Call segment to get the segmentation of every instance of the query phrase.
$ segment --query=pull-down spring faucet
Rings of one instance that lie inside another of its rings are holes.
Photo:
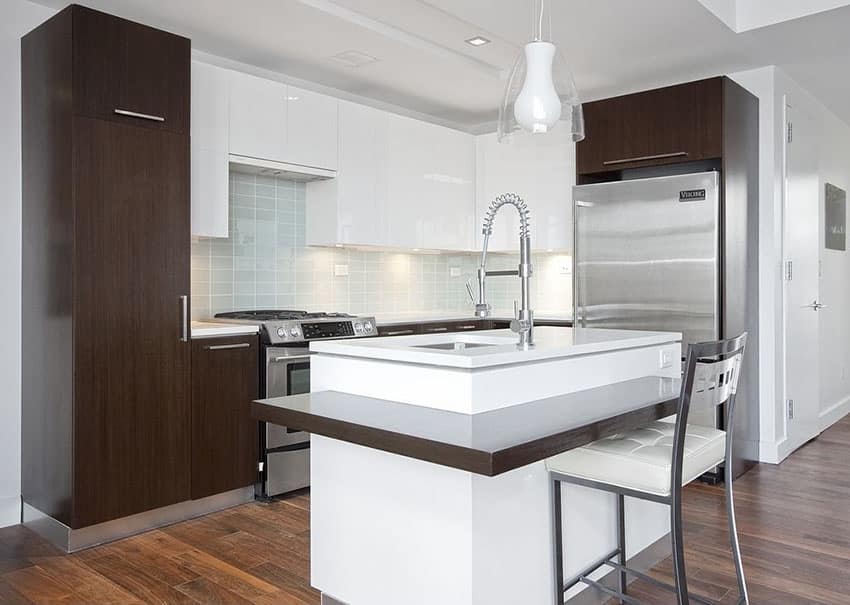
[[[478,302],[475,306],[475,316],[484,318],[490,315],[491,307],[486,301],[485,281],[487,276],[519,276],[521,281],[521,306],[518,310],[515,301],[514,319],[511,323],[511,330],[519,334],[519,347],[525,349],[534,345],[533,312],[530,307],[529,279],[533,273],[533,266],[530,259],[530,246],[529,211],[525,202],[517,194],[506,193],[497,197],[490,205],[485,215],[482,231],[484,238],[482,254],[478,272],[479,291]],[[520,263],[516,271],[486,271],[486,264],[489,240],[492,233],[492,227],[496,213],[505,205],[513,205],[519,213],[520,221],[519,243],[520,249]]]

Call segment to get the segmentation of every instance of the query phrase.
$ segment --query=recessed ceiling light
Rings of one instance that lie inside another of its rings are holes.
[[[490,40],[481,36],[476,36],[469,39],[465,40],[466,43],[476,47],[482,46],[487,44],[491,42]]]
[[[348,67],[358,67],[372,63],[377,62],[377,58],[362,52],[354,50],[344,51],[331,57],[331,59]]]

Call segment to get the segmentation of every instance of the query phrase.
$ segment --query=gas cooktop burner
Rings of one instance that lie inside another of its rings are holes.
[[[263,342],[270,345],[290,344],[306,346],[307,342],[311,340],[366,337],[378,335],[374,317],[361,317],[343,313],[317,312],[313,313],[297,310],[249,310],[215,314],[216,319],[227,322],[258,325]]]

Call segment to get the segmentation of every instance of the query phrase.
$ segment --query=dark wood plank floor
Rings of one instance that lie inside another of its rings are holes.
[[[309,586],[309,495],[300,494],[269,504],[249,504],[68,556],[63,555],[21,526],[0,529],[0,604],[154,604],[318,605],[320,596]],[[816,441],[797,451],[780,466],[760,465],[737,482],[738,520],[753,605],[847,605],[850,599],[850,417],[828,430]],[[722,488],[694,484],[686,490],[686,543],[692,590],[727,604],[735,603],[735,577],[728,551]],[[652,604],[672,603],[670,595],[639,582],[632,585],[632,592]],[[669,581],[670,560],[661,563],[652,573]]]

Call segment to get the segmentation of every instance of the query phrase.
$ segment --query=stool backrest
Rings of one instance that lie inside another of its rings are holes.
[[[673,443],[672,478],[672,491],[674,495],[681,492],[683,462],[688,418],[691,410],[697,408],[714,407],[725,404],[726,450],[725,454],[727,474],[727,478],[732,477],[729,473],[732,447],[734,411],[737,387],[747,338],[746,332],[737,337],[727,340],[699,343],[689,345],[679,399]]]

